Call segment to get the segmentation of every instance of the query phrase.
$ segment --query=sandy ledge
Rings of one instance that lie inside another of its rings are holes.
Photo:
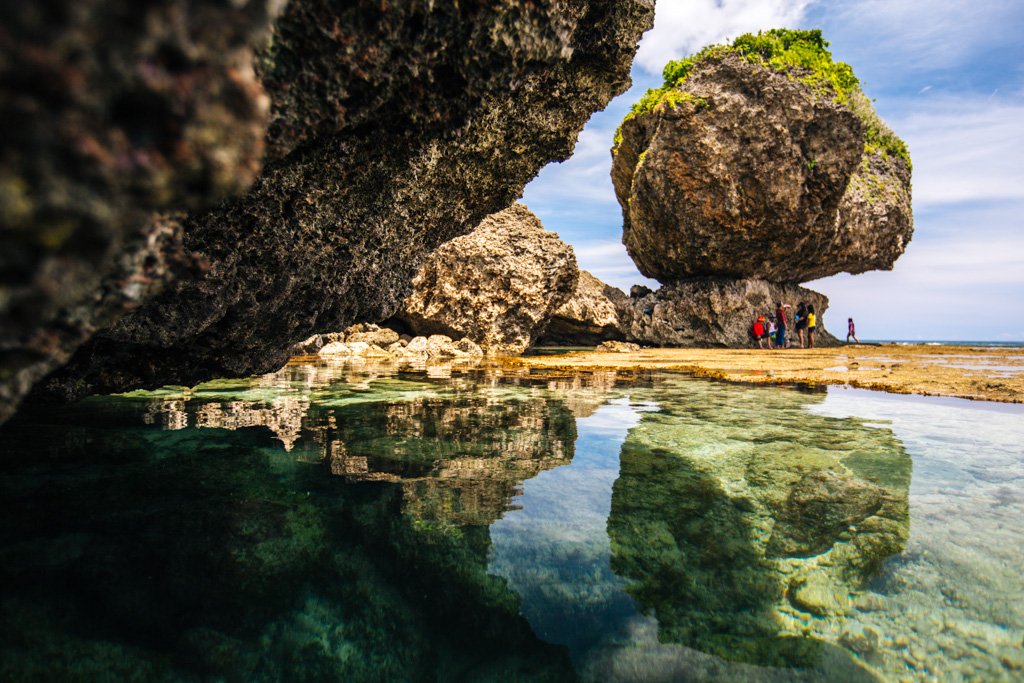
[[[942,396],[1024,404],[1024,348],[993,348],[949,346],[883,344],[847,346],[841,348],[769,350],[745,349],[685,349],[669,348],[647,349],[632,353],[576,352],[559,355],[522,357],[519,361],[531,368],[562,369],[657,369],[683,371],[701,376],[746,383],[789,383],[834,384],[898,393]]]

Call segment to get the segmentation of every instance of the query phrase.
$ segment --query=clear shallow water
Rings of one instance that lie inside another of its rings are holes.
[[[183,680],[1018,680],[1024,677],[1024,413],[1017,407],[831,389],[827,393],[775,387],[743,387],[670,375],[550,374],[432,368],[428,376],[382,368],[305,364],[260,379],[104,398],[23,418],[1,432],[0,679]]]

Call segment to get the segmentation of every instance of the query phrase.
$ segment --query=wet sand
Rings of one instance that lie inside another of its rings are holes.
[[[790,383],[835,384],[897,393],[945,396],[1024,404],[1024,348],[994,348],[950,346],[882,344],[842,346],[838,348],[769,350],[747,349],[643,349],[635,353],[575,352],[559,355],[523,357],[520,361],[530,367],[557,369],[657,369],[684,371],[695,375],[745,383]]]

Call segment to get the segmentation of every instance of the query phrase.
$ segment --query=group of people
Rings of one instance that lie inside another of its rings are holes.
[[[798,337],[800,348],[814,348],[814,335],[817,325],[817,320],[813,304],[799,303],[795,311],[790,313],[791,305],[778,302],[775,312],[764,315],[758,315],[752,327],[752,334],[761,349],[789,348],[791,344],[787,334],[791,321]]]

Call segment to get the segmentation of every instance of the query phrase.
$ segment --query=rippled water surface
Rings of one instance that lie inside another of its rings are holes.
[[[1024,411],[1017,407],[846,390],[738,386],[668,374],[531,372],[513,368],[400,370],[388,367],[304,364],[265,377],[87,400],[77,405],[23,415],[0,432],[0,680],[329,680],[860,681],[1024,681]]]

